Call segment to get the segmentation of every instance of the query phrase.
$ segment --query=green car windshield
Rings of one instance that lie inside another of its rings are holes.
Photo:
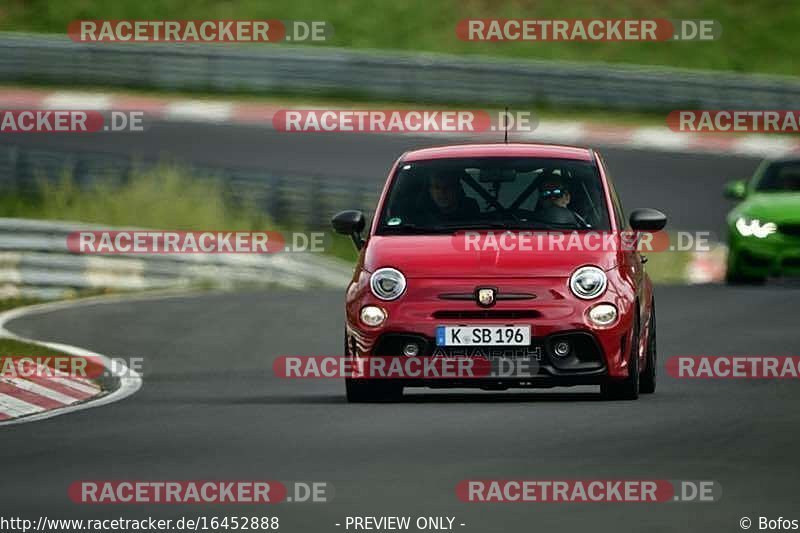
[[[800,161],[792,161],[788,162],[776,162],[771,164],[765,169],[764,173],[755,186],[755,191],[760,192],[800,192]]]

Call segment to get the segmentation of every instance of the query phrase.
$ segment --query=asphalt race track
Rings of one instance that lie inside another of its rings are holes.
[[[123,402],[39,422],[10,427],[2,430],[0,500],[4,515],[57,518],[214,516],[275,514],[281,518],[281,531],[334,532],[347,515],[451,515],[469,531],[736,531],[741,516],[787,516],[796,511],[797,449],[794,430],[800,421],[800,389],[795,381],[679,381],[662,374],[658,392],[634,402],[604,402],[592,388],[516,393],[411,391],[402,404],[351,405],[344,402],[342,383],[324,380],[290,381],[272,377],[271,362],[278,354],[339,354],[342,328],[341,294],[276,291],[95,305],[12,321],[8,328],[19,334],[79,345],[114,356],[146,356],[144,389]],[[795,354],[799,342],[794,301],[783,287],[731,289],[719,286],[658,288],[660,366],[668,356],[683,354]],[[261,479],[327,481],[336,488],[333,503],[279,504],[273,507],[170,505],[75,505],[67,497],[67,486],[75,480]],[[718,503],[602,504],[482,504],[457,502],[455,483],[474,478],[537,479],[653,479],[716,480],[724,491]]]
[[[38,422],[9,427],[0,431],[0,508],[2,516],[84,518],[275,515],[286,533],[344,531],[345,516],[455,516],[455,529],[467,532],[522,531],[738,531],[741,517],[790,517],[797,512],[797,426],[800,421],[800,387],[794,380],[676,380],[664,374],[664,361],[673,355],[799,355],[800,331],[797,327],[796,288],[769,285],[752,289],[719,286],[657,287],[660,381],[657,393],[634,402],[605,402],[593,388],[511,393],[409,391],[401,404],[352,405],[345,403],[342,382],[322,380],[288,381],[272,376],[272,360],[279,355],[337,355],[341,353],[343,291],[307,292],[278,291],[218,294],[93,305],[13,320],[7,328],[20,335],[71,344],[116,357],[145,357],[144,387],[123,402]],[[337,135],[292,137],[257,128],[193,126],[189,129],[160,124],[125,149],[124,137],[90,149],[168,152],[186,160],[238,161],[275,170],[288,167],[382,181],[393,158],[409,146],[432,143],[429,139]],[[642,206],[664,208],[679,229],[721,231],[727,204],[720,195],[724,181],[748,175],[757,162],[751,159],[611,149],[605,151],[627,209]],[[275,506],[75,505],[67,498],[67,486],[76,480],[189,480],[194,479],[257,479],[327,481],[336,488],[332,503],[283,503]],[[461,479],[637,479],[714,480],[722,486],[722,499],[715,503],[606,504],[471,504],[458,502],[454,489]],[[72,143],[77,150],[91,146],[74,135],[61,141],[24,137],[20,142]]]

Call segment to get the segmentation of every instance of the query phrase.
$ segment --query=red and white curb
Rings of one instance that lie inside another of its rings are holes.
[[[795,136],[758,134],[742,135],[711,133],[684,133],[672,131],[666,126],[630,126],[606,125],[590,122],[541,120],[535,131],[528,133],[510,133],[511,140],[547,142],[569,144],[614,146],[673,152],[710,153],[759,157],[776,157],[800,152],[800,141]],[[238,102],[215,99],[201,100],[87,92],[10,89],[0,89],[0,109],[104,110],[141,111],[153,118],[166,121],[254,125],[272,128],[272,117],[283,107],[268,103]],[[499,132],[469,137],[478,140],[497,140]],[[428,137],[448,138],[455,135],[429,132]]]
[[[61,377],[32,378],[8,377],[0,378],[0,427],[25,422],[31,422],[119,401],[135,393],[142,386],[142,379],[136,372],[118,361],[112,365],[110,359],[105,356],[79,347],[58,343],[41,341],[18,336],[6,329],[6,324],[13,319],[70,308],[96,302],[95,298],[72,302],[55,302],[13,309],[0,314],[0,337],[42,346],[56,351],[74,356],[101,361],[105,367],[115,374],[119,381],[119,387],[113,391],[105,392],[95,383],[89,380],[65,376]]]
[[[63,373],[53,372],[57,377],[0,377],[0,421],[21,417],[76,404],[85,401],[102,393],[102,388],[97,384],[89,380],[75,378]]]

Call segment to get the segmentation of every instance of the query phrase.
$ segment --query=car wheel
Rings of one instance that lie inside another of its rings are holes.
[[[395,383],[364,379],[345,378],[346,399],[350,403],[385,402],[399,401],[402,397],[403,389],[402,385]],[[347,357],[352,357],[348,346],[346,332],[345,335],[345,348],[344,352]]]
[[[763,284],[766,279],[755,276],[751,276],[745,275],[740,272],[739,265],[738,254],[734,251],[730,249],[728,256],[726,272],[726,283],[729,285],[756,285]]]
[[[656,323],[655,302],[652,303],[650,325],[648,329],[648,339],[646,359],[646,369],[642,374],[640,379],[639,392],[643,394],[650,394],[655,392],[656,388],[657,355],[656,332]]]
[[[616,400],[638,400],[640,380],[639,367],[639,360],[637,351],[637,347],[639,342],[639,320],[637,315],[633,325],[633,335],[629,359],[629,374],[626,378],[619,380],[607,381],[601,385],[601,392],[606,398]]]

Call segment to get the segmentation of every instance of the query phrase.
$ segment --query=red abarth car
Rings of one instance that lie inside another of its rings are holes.
[[[366,219],[361,211],[342,211],[332,219],[334,230],[351,236],[361,253],[346,295],[345,355],[350,359],[480,357],[491,362],[491,372],[475,377],[403,376],[394,380],[361,375],[346,378],[347,399],[352,402],[398,400],[405,387],[476,387],[486,390],[503,390],[513,387],[599,385],[607,398],[636,399],[640,393],[653,393],[656,385],[656,326],[653,288],[637,246],[619,245],[624,235],[662,230],[667,216],[653,209],[636,209],[627,220],[601,155],[592,149],[541,144],[475,144],[422,149],[402,154],[391,170],[367,236],[362,236]],[[523,358],[535,362],[524,374],[495,372],[496,365]]]

